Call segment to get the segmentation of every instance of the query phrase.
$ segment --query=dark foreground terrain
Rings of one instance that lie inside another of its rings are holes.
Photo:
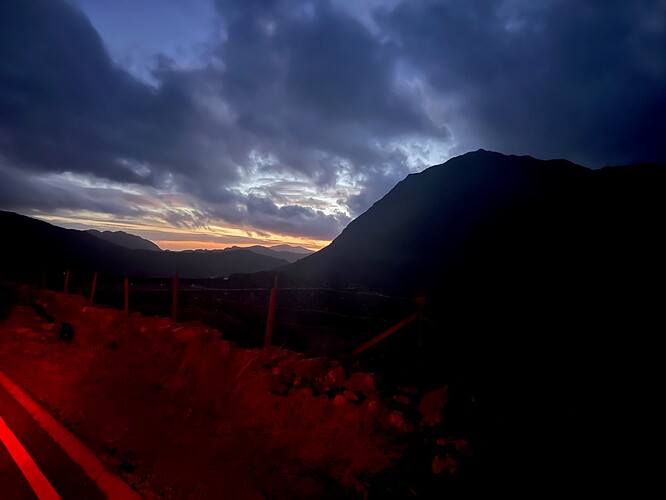
[[[106,307],[89,307],[83,297],[4,286],[4,318],[0,326],[0,368],[37,399],[100,456],[106,466],[120,475],[144,496],[153,497],[308,498],[422,496],[450,490],[474,469],[474,448],[446,417],[449,405],[457,405],[447,386],[430,383],[428,387],[398,382],[377,372],[368,372],[358,360],[306,355],[276,347],[266,350],[240,347],[223,339],[223,334],[200,323],[178,323],[168,319],[123,313]],[[63,325],[69,324],[74,337],[62,337]]]
[[[646,452],[655,430],[658,361],[654,352],[643,351],[642,336],[608,335],[593,342],[581,335],[573,350],[567,343],[580,328],[573,324],[570,331],[536,327],[528,333],[492,330],[476,332],[487,344],[477,345],[440,328],[427,318],[400,331],[358,356],[315,357],[276,347],[266,351],[241,347],[224,339],[224,333],[198,323],[177,323],[167,319],[88,306],[85,298],[4,286],[5,319],[0,328],[0,366],[86,441],[110,466],[143,494],[176,499],[192,494],[211,497],[228,490],[235,495],[280,498],[308,497],[435,498],[473,494],[490,490],[525,494],[583,488],[589,492],[626,485],[639,490],[650,476]],[[70,322],[76,335],[68,342],[58,338],[58,322]]]

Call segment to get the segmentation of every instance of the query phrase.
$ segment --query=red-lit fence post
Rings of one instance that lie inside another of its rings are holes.
[[[46,271],[43,271],[42,273],[41,288],[42,290],[46,288]]]
[[[124,278],[124,310],[125,314],[129,314],[129,283],[128,278]]]
[[[96,272],[95,271],[94,275],[91,288],[91,292],[89,302],[89,306],[92,307],[94,299],[96,288],[98,273]]]
[[[419,347],[423,347],[424,342],[423,329],[423,325],[425,305],[425,296],[420,296],[415,298],[415,302],[418,304],[419,310],[418,308],[419,315],[418,319],[419,331],[418,335],[417,344]]]
[[[425,297],[421,296],[415,298],[414,301],[418,306],[418,310],[412,313],[396,324],[380,334],[359,346],[351,352],[353,356],[355,356],[363,352],[402,328],[413,321],[418,320],[419,322],[419,335],[422,336],[422,323],[425,304]],[[419,344],[421,341],[419,338]]]
[[[265,337],[265,342],[264,349],[268,349],[272,342],[272,336],[276,303],[276,292],[278,283],[278,279],[277,274],[275,277],[274,286],[271,290],[269,300],[269,305]]]
[[[178,304],[179,279],[179,274],[177,271],[173,279],[172,286],[172,318],[175,322],[177,320]]]
[[[408,316],[393,326],[377,336],[361,345],[352,351],[352,355],[355,356],[363,352],[379,342],[390,335],[399,330],[411,322],[419,318],[419,311],[412,313]]]
[[[64,288],[63,293],[66,294],[68,293],[69,285],[70,271],[68,268],[65,273]]]

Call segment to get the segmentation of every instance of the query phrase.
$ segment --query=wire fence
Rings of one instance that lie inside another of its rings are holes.
[[[316,354],[338,354],[351,352],[407,318],[411,320],[422,319],[416,313],[424,304],[411,298],[401,298],[357,290],[334,290],[322,288],[280,288],[279,283],[274,292],[274,309],[270,311],[271,288],[228,288],[222,279],[213,284],[208,280],[169,278],[123,277],[72,269],[39,271],[35,273],[32,285],[38,288],[81,295],[88,298],[90,305],[101,305],[144,315],[170,317],[183,321],[198,321],[221,331],[224,338],[249,346],[260,346],[269,341],[273,344]],[[406,324],[401,327],[414,329],[419,327]]]

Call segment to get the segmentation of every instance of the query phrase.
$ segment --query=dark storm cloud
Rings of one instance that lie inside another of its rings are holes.
[[[99,36],[82,13],[62,1],[42,0],[10,0],[3,3],[0,30],[2,41],[0,46],[0,112],[3,118],[0,124],[0,146],[7,157],[25,168],[39,170],[87,172],[121,182],[156,183],[165,170],[198,170],[206,159],[197,153],[196,142],[187,132],[195,121],[194,108],[187,91],[175,77],[165,78],[159,90],[143,85],[112,63]]]
[[[414,0],[359,3],[348,0],[215,0],[221,33],[212,33],[206,54],[192,67],[183,68],[163,54],[156,54],[150,72],[154,86],[136,79],[113,61],[97,31],[79,10],[61,0],[6,0],[0,4],[0,168],[0,200],[4,207],[85,208],[123,215],[131,201],[113,189],[79,192],[57,176],[65,172],[128,184],[144,194],[154,189],[180,196],[180,203],[163,200],[163,219],[178,227],[203,227],[223,221],[253,230],[331,238],[350,220],[339,208],[357,216],[410,172],[442,159],[451,145],[459,152],[480,147],[543,157],[565,157],[593,166],[651,160],[664,161],[666,128],[661,117],[666,111],[666,2],[660,1],[487,0],[468,2]],[[309,184],[308,195],[286,194],[259,179]],[[338,199],[338,207],[323,209],[313,191]]]
[[[30,174],[15,168],[0,156],[0,209],[7,210],[19,210],[23,213],[48,213],[59,209],[72,210],[89,210],[113,214],[118,217],[138,217],[146,215],[140,207],[140,196],[116,189],[100,187],[90,187],[83,189],[57,179]]]
[[[395,65],[395,47],[390,43],[383,43],[374,37],[358,22],[324,2],[317,3],[284,1],[246,2],[218,0],[220,14],[226,23],[227,39],[220,49],[220,56],[225,66],[222,83],[225,96],[234,105],[240,126],[261,139],[261,148],[275,154],[281,165],[307,174],[320,184],[333,184],[341,160],[351,160],[352,166],[361,170],[380,161],[385,153],[373,143],[406,135],[431,135],[446,139],[446,127],[436,127],[410,99],[396,88]]]
[[[401,89],[397,69],[397,48],[391,41],[378,39],[361,23],[327,1],[317,2],[272,1],[254,2],[218,0],[217,5],[225,26],[226,39],[219,49],[219,56],[224,64],[221,82],[224,99],[233,104],[238,126],[251,138],[248,146],[275,160],[259,166],[259,171],[266,173],[296,172],[308,176],[315,184],[323,187],[336,185],[344,172],[363,192],[352,199],[342,198],[339,204],[357,216],[410,171],[403,158],[396,158],[392,142],[414,137],[448,140],[450,135],[445,124],[435,124],[428,117],[422,105]],[[346,224],[346,219],[327,216],[307,220],[321,219],[324,224],[321,233],[330,236],[337,234]],[[284,219],[289,225],[293,222],[304,224],[304,218]]]
[[[71,172],[89,174],[119,182],[159,186],[169,182],[191,194],[201,194],[203,200],[224,205],[229,199],[226,188],[238,178],[250,152],[259,140],[211,112],[209,98],[218,99],[213,104],[226,104],[218,89],[219,75],[213,67],[195,71],[180,71],[167,59],[158,57],[153,74],[161,85],[155,89],[135,79],[112,62],[99,36],[83,14],[64,2],[45,0],[3,2],[0,20],[0,149],[13,171],[3,171],[4,187],[10,190],[1,194],[6,208],[22,208],[27,204],[42,208],[84,208],[124,214],[127,206],[95,202],[68,190],[40,183],[31,187],[27,181],[32,174]],[[225,212],[239,224],[239,210],[235,207]],[[178,211],[165,214],[166,219],[178,224]],[[189,224],[184,215],[182,224]]]
[[[156,89],[137,80],[113,63],[100,37],[85,16],[70,5],[59,1],[36,0],[26,1],[11,0],[3,5],[0,57],[0,110],[4,118],[0,126],[0,147],[7,160],[27,172],[74,172],[125,183],[174,187],[201,202],[199,208],[233,223],[248,223],[243,218],[257,212],[251,209],[252,200],[235,193],[232,200],[228,190],[237,181],[252,182],[252,176],[292,172],[309,177],[316,186],[335,186],[343,163],[352,178],[386,160],[385,143],[405,135],[447,135],[444,127],[435,127],[407,97],[397,92],[394,83],[394,46],[378,42],[357,22],[323,2],[314,7],[306,2],[219,2],[219,10],[226,27],[225,41],[212,49],[211,57],[218,57],[223,68],[210,62],[196,70],[180,70],[166,57],[157,55],[152,73],[159,84]],[[287,209],[272,213],[260,212],[275,224],[293,233],[299,223],[305,230],[334,237],[347,220],[302,207],[302,211]],[[253,222],[270,230],[258,220]]]
[[[666,3],[660,0],[628,2],[620,0],[598,1],[557,0],[538,2],[524,0],[465,2],[411,0],[403,3],[382,21],[382,25],[401,46],[403,56],[413,61],[440,94],[454,97],[459,108],[451,116],[451,126],[463,146],[476,145],[508,152],[522,152],[548,157],[565,157],[595,166],[640,161],[664,161],[666,149],[666,122],[660,118],[666,111]]]

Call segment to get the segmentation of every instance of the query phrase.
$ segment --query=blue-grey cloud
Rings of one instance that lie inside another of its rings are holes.
[[[81,12],[60,1],[27,0],[3,2],[0,30],[2,41],[0,47],[0,109],[3,119],[0,123],[0,146],[6,157],[27,169],[50,171],[68,171],[90,173],[123,182],[151,182],[165,169],[196,168],[200,160],[194,155],[186,154],[183,142],[187,125],[186,118],[191,107],[190,98],[168,81],[158,92],[142,85],[112,63],[99,36]],[[126,159],[146,167],[142,175],[122,161]]]
[[[453,130],[464,130],[467,135],[458,137],[465,146],[481,146],[508,152],[520,152],[545,157],[564,157],[594,166],[641,161],[663,161],[666,153],[666,126],[660,118],[666,109],[666,3],[660,0],[623,1],[553,0],[534,2],[523,0],[491,0],[479,2],[458,2],[415,0],[401,3],[391,14],[383,17],[382,27],[399,43],[403,56],[412,61],[438,92],[456,102],[457,108],[450,119]]]
[[[565,157],[591,166],[646,161],[664,161],[666,126],[659,118],[666,110],[666,4],[662,1],[485,0],[477,2],[434,0],[376,0],[362,4],[339,0],[214,0],[216,18],[206,48],[198,47],[198,63],[183,67],[170,50],[142,59],[151,65],[129,71],[110,55],[106,42],[82,11],[64,0],[5,0],[0,6],[0,152],[2,158],[0,202],[4,208],[89,208],[121,215],[133,209],[114,187],[97,198],[43,180],[67,172],[144,192],[177,194],[188,207],[164,205],[164,219],[178,227],[193,227],[223,222],[259,230],[331,238],[408,173],[444,159],[450,151],[484,148],[543,157]],[[293,186],[309,185],[302,195],[286,194],[275,187],[293,181]],[[120,35],[114,31],[109,43],[118,43]],[[322,196],[336,206],[322,207]],[[133,74],[150,74],[149,83]]]

